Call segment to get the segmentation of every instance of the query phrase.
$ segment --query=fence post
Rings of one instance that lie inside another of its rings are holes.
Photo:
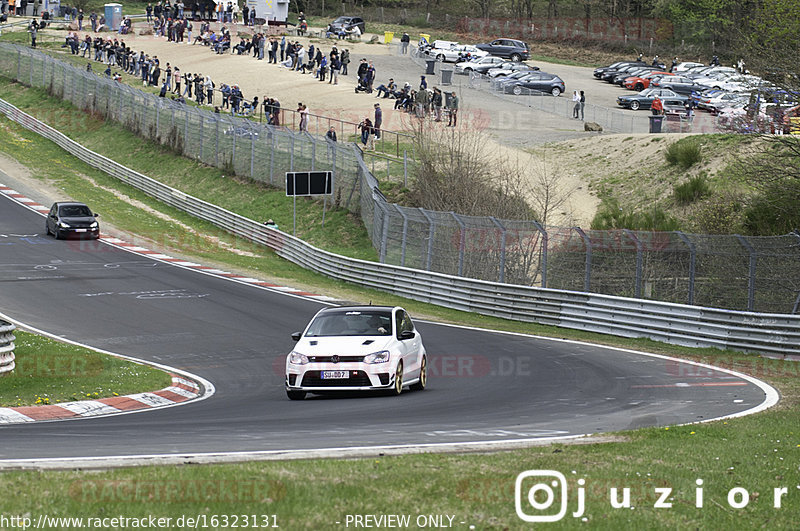
[[[576,227],[572,228],[583,238],[586,247],[584,290],[589,293],[591,284],[591,274],[592,252],[592,245],[590,239],[580,227]]]
[[[15,81],[20,82],[21,68],[21,54],[22,56],[21,49],[19,50],[18,51],[18,64],[17,73]]]
[[[459,241],[459,250],[458,273],[459,277],[463,276],[463,268],[465,248],[466,232],[466,228],[465,224],[461,219],[457,213],[451,211],[450,213],[459,225],[461,230]]]
[[[278,133],[277,129],[270,127],[271,137],[271,148],[272,146],[270,157],[270,184],[274,184],[274,164],[276,145],[276,134]]]
[[[290,133],[290,170],[288,171],[294,171],[294,153],[295,137],[293,133]]]
[[[203,159],[203,149],[204,143],[205,127],[204,122],[203,113],[198,113],[200,123],[199,126],[200,137],[199,144],[199,160],[202,161]]]
[[[385,263],[388,243],[389,217],[386,205],[381,201],[376,201],[375,203],[380,209],[382,213],[382,224],[380,249],[379,258],[380,263]]]
[[[395,204],[395,209],[399,212],[403,219],[402,237],[401,246],[401,256],[400,265],[404,267],[405,265],[405,257],[406,253],[407,239],[408,219],[403,209],[399,205]]]
[[[642,257],[643,259],[642,243],[632,231],[628,229],[623,229],[624,233],[633,240],[636,246],[636,261],[635,284],[635,298],[641,298],[642,268]]]
[[[215,116],[215,155],[215,167],[219,168],[219,131],[220,117]]]
[[[742,236],[737,234],[735,236],[741,244],[749,253],[748,290],[748,298],[747,311],[753,311],[754,307],[755,282],[755,278],[757,259],[757,252],[747,239]]]
[[[250,179],[254,178],[254,169],[255,147],[255,141],[256,131],[250,128],[251,144],[251,150],[250,173]]]
[[[433,220],[427,213],[423,208],[419,208],[420,211],[427,220],[428,220],[429,224],[428,247],[427,252],[425,269],[429,271],[431,270],[432,256],[433,250],[433,246],[435,234],[435,224]]]
[[[312,147],[311,160],[311,171],[315,171],[316,149],[316,142],[314,138],[309,135],[309,137],[311,140]]]
[[[696,253],[696,246],[682,231],[676,231],[676,233],[681,240],[686,244],[689,249],[690,254],[689,273],[688,304],[693,306],[694,302],[695,281]]]
[[[408,163],[407,152],[408,151],[404,149],[403,156],[403,165],[404,183],[404,187],[407,188]]]
[[[501,283],[505,283],[505,272],[506,250],[506,240],[507,236],[506,229],[499,220],[494,217],[488,218],[502,231],[501,238],[501,250],[498,281]]]
[[[543,226],[537,221],[533,220],[532,222],[542,238],[542,245],[541,247],[542,251],[541,268],[542,288],[547,288],[547,271],[548,249],[549,236]]]

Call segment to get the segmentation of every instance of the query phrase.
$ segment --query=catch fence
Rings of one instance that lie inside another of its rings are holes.
[[[0,42],[0,75],[42,89],[79,107],[118,122],[142,136],[169,146],[182,155],[281,188],[285,186],[285,171],[326,170],[334,171],[334,204],[360,215],[383,263],[494,282],[570,290],[722,308],[775,313],[797,313],[800,302],[800,233],[772,237],[714,236],[669,232],[584,230],[577,227],[543,227],[534,220],[507,220],[406,207],[387,202],[360,151],[351,143],[328,143],[324,138],[180,104],[76,68],[36,50]]]

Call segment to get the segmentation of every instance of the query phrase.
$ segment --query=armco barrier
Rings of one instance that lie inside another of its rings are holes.
[[[15,368],[14,342],[16,338],[13,334],[15,327],[14,325],[3,320],[0,320],[0,375],[10,372]]]
[[[420,301],[480,314],[625,337],[644,337],[663,342],[694,347],[706,346],[779,355],[800,355],[800,315],[766,314],[709,308],[595,294],[489,282],[345,257],[316,248],[290,235],[186,194],[123,166],[78,144],[59,132],[0,99],[0,111],[14,121],[50,140],[78,158],[163,202],[213,224],[235,235],[271,248],[280,256],[305,268],[336,279]]]

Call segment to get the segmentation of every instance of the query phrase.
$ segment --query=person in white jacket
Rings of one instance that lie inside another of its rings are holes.
[[[580,97],[577,90],[573,92],[572,100],[574,105],[573,110],[573,118],[578,120],[579,116],[580,102]]]

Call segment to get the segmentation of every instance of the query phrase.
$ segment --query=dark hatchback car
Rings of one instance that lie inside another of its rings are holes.
[[[565,84],[563,80],[556,75],[542,72],[534,72],[520,79],[512,81],[505,85],[504,92],[519,95],[536,95],[548,93],[555,97],[557,97],[565,91]]]
[[[365,33],[365,22],[362,17],[348,16],[340,16],[330,23],[329,27],[329,31],[336,34],[341,33],[347,33],[352,32],[355,27],[358,27],[362,35]]]
[[[488,53],[493,56],[505,58],[517,62],[529,59],[529,49],[528,44],[520,40],[505,38],[499,38],[488,43],[476,44],[477,48]]]
[[[66,238],[72,236],[95,239],[99,238],[99,225],[96,219],[97,215],[90,210],[88,206],[82,203],[74,202],[56,202],[51,207],[46,220],[46,231],[48,235],[53,234],[56,239]]]

